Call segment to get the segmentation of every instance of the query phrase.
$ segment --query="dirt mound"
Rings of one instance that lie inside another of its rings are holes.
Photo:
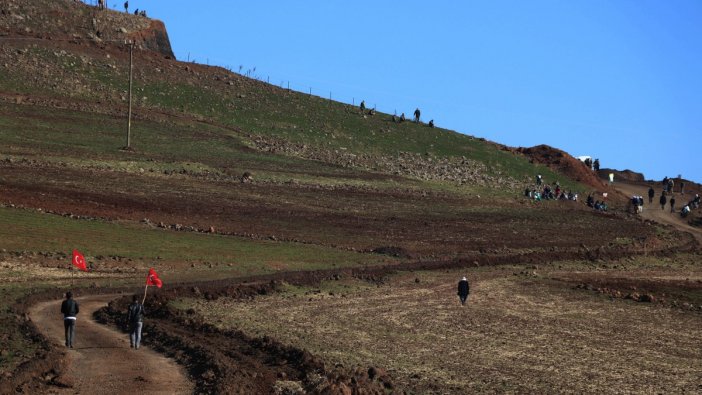
[[[576,181],[599,190],[605,190],[606,186],[604,182],[598,178],[596,174],[587,167],[584,163],[565,152],[547,145],[540,145],[529,148],[518,147],[516,151],[526,156],[533,162],[545,165],[554,170]]]
[[[643,174],[626,169],[627,170],[604,169],[600,169],[597,174],[602,179],[607,180],[610,174],[614,174],[615,181],[638,182],[645,182],[645,178]]]
[[[56,40],[72,40],[76,42],[96,43],[101,44],[122,43],[126,40],[134,40],[136,48],[157,52],[168,58],[174,58],[167,32],[163,22],[136,15],[110,10],[101,10],[78,1],[66,0],[38,0],[32,1],[0,0],[0,34],[4,36],[17,36]]]

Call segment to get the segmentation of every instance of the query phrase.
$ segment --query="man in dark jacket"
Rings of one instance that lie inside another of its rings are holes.
[[[458,283],[457,295],[458,295],[462,306],[463,305],[464,305],[467,300],[470,291],[469,284],[466,277],[463,277]]]
[[[129,305],[128,310],[128,316],[127,320],[129,325],[130,339],[130,347],[137,349],[140,347],[141,335],[143,323],[143,317],[145,313],[144,307],[139,301],[137,295],[133,295],[133,302]]]
[[[655,192],[652,186],[651,186],[648,191],[649,203],[652,204],[655,193]]]
[[[667,199],[664,192],[663,192],[660,197],[659,202],[661,205],[661,209],[664,210],[665,208],[666,202],[667,204]]]
[[[71,291],[68,291],[65,295],[67,299],[62,302],[61,311],[64,317],[65,339],[65,343],[66,347],[73,348],[73,343],[75,332],[75,328],[76,316],[79,311],[79,306],[77,302],[73,299],[73,295]]]
[[[675,206],[676,200],[674,196],[672,194],[671,197],[669,201],[670,205],[670,212],[673,213],[675,212]]]

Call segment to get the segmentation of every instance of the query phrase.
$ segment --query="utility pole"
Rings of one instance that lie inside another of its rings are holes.
[[[128,118],[126,148],[127,150],[131,149],[130,142],[131,127],[132,105],[132,89],[133,81],[132,77],[133,63],[133,48],[134,44],[132,40],[129,43],[130,64],[129,67],[129,91],[128,96],[129,94],[128,101]]]

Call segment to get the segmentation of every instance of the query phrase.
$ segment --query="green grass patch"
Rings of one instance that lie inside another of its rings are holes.
[[[0,208],[0,247],[10,251],[63,251],[68,253],[75,248],[90,256],[117,256],[146,262],[158,260],[164,262],[203,262],[227,265],[232,274],[242,275],[267,273],[283,270],[306,270],[382,263],[393,259],[382,256],[349,252],[326,247],[269,241],[257,241],[234,237],[188,232],[177,232],[150,228],[130,223],[120,224],[101,221],[73,220],[67,218],[30,211],[5,208]]]

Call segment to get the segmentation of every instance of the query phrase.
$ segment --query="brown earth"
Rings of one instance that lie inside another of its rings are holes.
[[[606,192],[608,189],[607,185],[591,170],[582,162],[564,151],[547,145],[540,145],[528,148],[517,148],[512,151],[527,156],[534,163],[542,164],[572,179],[582,183],[600,192]],[[549,183],[558,180],[545,180]]]
[[[679,212],[683,205],[694,197],[695,190],[683,194],[675,193],[677,211],[670,213],[670,203],[666,204],[665,209],[661,209],[659,201],[661,191],[659,187],[651,205],[648,202],[648,191],[651,184],[643,183],[629,183],[625,182],[619,183],[615,182],[614,187],[615,188],[628,196],[643,196],[645,201],[644,209],[640,217],[660,223],[670,225],[679,230],[687,232],[694,236],[700,244],[702,241],[702,231],[699,227],[693,226],[687,220],[680,217]],[[700,208],[692,212],[692,218],[700,215]]]
[[[76,335],[74,349],[67,349],[63,366],[59,367],[60,372],[51,382],[57,387],[54,393],[112,393],[116,394],[139,393],[184,394],[193,392],[193,386],[188,380],[182,368],[173,361],[145,346],[137,350],[131,349],[127,335],[99,324],[92,317],[93,313],[107,304],[117,295],[99,295],[77,298],[81,309],[76,326]],[[35,304],[29,312],[30,319],[58,348],[62,347],[64,340],[63,322],[60,312],[61,299]]]
[[[316,244],[365,251],[387,246],[403,248],[411,256],[439,259],[473,253],[503,253],[507,250],[534,252],[544,249],[580,249],[581,244],[592,246],[608,245],[613,239],[628,236],[649,237],[654,230],[616,215],[595,212],[581,203],[556,201],[525,207],[533,203],[520,199],[492,200],[490,209],[473,211],[463,209],[481,203],[478,197],[461,198],[449,195],[431,194],[401,190],[369,190],[353,187],[326,189],[308,185],[284,185],[210,180],[178,175],[179,193],[173,194],[173,176],[152,176],[127,174],[119,172],[0,163],[3,173],[0,203],[40,208],[44,211],[117,220],[148,221],[170,228],[208,230],[212,227],[222,234]],[[564,232],[552,223],[568,223],[569,232]],[[127,191],[140,191],[137,196]],[[411,212],[432,214],[415,215]]]

